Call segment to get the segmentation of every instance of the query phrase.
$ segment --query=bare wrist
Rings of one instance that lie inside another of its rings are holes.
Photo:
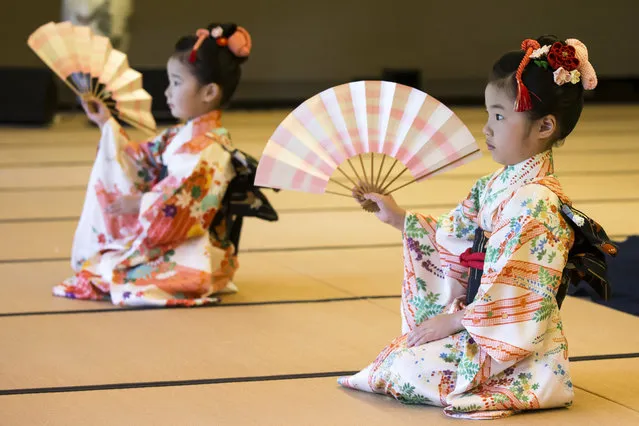
[[[466,309],[464,308],[452,314],[452,315],[454,319],[453,324],[456,332],[462,331],[464,328],[462,324],[462,321],[465,314]]]
[[[103,121],[99,124],[100,128],[102,128],[108,124],[111,120],[112,117],[108,117],[107,119]]]
[[[396,219],[394,224],[392,225],[396,228],[402,232],[404,231],[404,228],[406,216],[406,210],[402,209],[400,209],[397,213]]]

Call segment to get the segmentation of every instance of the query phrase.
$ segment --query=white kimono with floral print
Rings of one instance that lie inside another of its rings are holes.
[[[235,174],[230,157],[231,142],[226,129],[220,126],[220,111],[213,111],[182,124],[169,128],[153,139],[140,143],[131,141],[122,127],[113,118],[104,126],[95,162],[91,173],[82,214],[75,233],[72,252],[72,265],[76,274],[52,288],[55,296],[91,300],[109,300],[116,305],[193,306],[216,301],[215,293],[237,290],[231,281],[238,266],[232,244],[212,238],[209,234],[209,227],[223,200],[229,183]],[[117,214],[109,212],[109,205],[124,195],[136,195],[141,198],[140,212]],[[225,235],[225,224],[221,224],[219,235]]]
[[[561,202],[568,202],[553,175],[552,151],[547,151],[518,164],[506,167],[476,182],[468,198],[452,211],[438,219],[410,213],[406,217],[404,235],[405,274],[402,292],[402,334],[381,352],[373,363],[355,375],[338,379],[341,385],[365,391],[388,394],[403,402],[442,406],[446,414],[453,417],[482,418],[502,417],[524,410],[569,406],[574,395],[568,369],[567,345],[555,296],[574,238],[573,231],[560,215]],[[460,264],[459,255],[472,246],[475,232],[479,226],[489,237],[480,289],[473,302],[467,306],[462,322],[464,330],[451,336],[413,348],[406,348],[406,334],[422,322],[442,313],[460,309],[460,301],[465,298],[469,269]]]

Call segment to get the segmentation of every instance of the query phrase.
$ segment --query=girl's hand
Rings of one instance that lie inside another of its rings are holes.
[[[362,196],[364,199],[373,201],[378,205],[379,209],[375,214],[381,221],[403,231],[405,218],[406,214],[406,210],[398,206],[394,199],[391,195],[383,195],[375,193],[369,193]]]
[[[92,121],[102,129],[103,125],[112,117],[111,113],[107,107],[101,102],[90,100],[88,101],[82,98],[82,106],[89,119]]]
[[[441,314],[423,322],[410,332],[408,333],[406,343],[408,348],[422,345],[426,343],[444,338],[452,335],[462,330],[461,320],[464,314],[464,309],[452,314]]]
[[[131,214],[138,214],[140,209],[141,197],[140,195],[126,195],[121,197],[106,207],[106,212],[110,214],[122,215]]]

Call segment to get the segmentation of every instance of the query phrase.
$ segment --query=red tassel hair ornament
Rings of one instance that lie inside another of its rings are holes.
[[[515,112],[522,112],[532,110],[532,104],[529,91],[523,83],[522,76],[524,70],[530,61],[530,57],[534,50],[539,49],[541,45],[535,40],[531,39],[527,39],[522,42],[521,49],[525,51],[524,57],[521,62],[516,72],[515,76],[517,83],[517,96],[515,104]]]

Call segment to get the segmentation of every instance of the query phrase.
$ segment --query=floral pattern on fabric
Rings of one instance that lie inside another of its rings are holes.
[[[345,387],[389,395],[404,402],[443,406],[446,416],[467,418],[500,418],[525,410],[567,406],[571,404],[573,393],[568,367],[568,347],[555,297],[573,240],[573,232],[560,213],[561,200],[552,190],[536,181],[553,174],[552,153],[547,151],[516,165],[504,167],[493,175],[482,178],[472,188],[468,197],[454,210],[438,219],[413,213],[407,214],[404,231],[404,279],[402,289],[402,334],[381,352],[373,363],[353,376],[340,378],[338,382]],[[488,232],[487,252],[479,291],[473,302],[467,306],[462,323],[464,330],[451,336],[408,349],[405,342],[407,334],[423,321],[445,312],[451,313],[463,307],[468,279],[468,268],[460,264],[459,255],[472,246],[478,226]]]
[[[103,300],[109,297],[115,305],[141,305],[198,305],[215,301],[214,294],[223,290],[230,284],[238,264],[227,242],[218,241],[209,236],[208,229],[220,206],[228,185],[234,174],[226,147],[230,145],[227,131],[219,125],[220,112],[216,111],[179,126],[168,129],[151,141],[140,143],[131,142],[114,119],[105,126],[90,180],[83,210],[73,243],[72,262],[76,274],[53,288],[54,295],[79,299]],[[105,208],[122,195],[139,195],[141,199],[140,213],[126,215],[110,215]]]

